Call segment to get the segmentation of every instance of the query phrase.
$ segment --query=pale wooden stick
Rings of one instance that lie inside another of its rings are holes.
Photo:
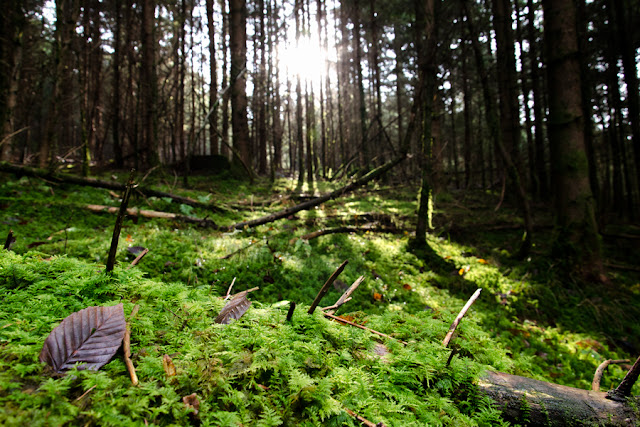
[[[594,376],[592,383],[592,391],[600,391],[600,384],[604,371],[608,366],[610,364],[630,363],[629,359],[620,360],[616,360],[608,359],[601,363],[596,370]]]
[[[95,389],[97,385],[94,385],[91,387],[80,396],[74,400],[76,401],[76,402],[80,400],[84,397],[94,389]]]
[[[145,248],[131,263],[128,268],[129,269],[133,267],[138,264],[141,259],[149,252],[149,248]]]
[[[380,332],[366,327],[349,321],[334,315],[327,313],[323,313],[325,317],[335,320],[339,322],[347,324],[367,331],[371,333],[376,334],[383,337],[396,340],[405,345],[408,345],[408,343],[385,334]]]
[[[349,260],[345,260],[334,272],[325,283],[317,295],[308,311],[308,314],[313,314],[313,313],[321,300],[327,292],[329,288],[333,283],[338,276],[344,269]]]
[[[476,291],[467,302],[458,315],[450,327],[449,330],[442,343],[443,347],[447,347],[458,325],[468,310],[475,301],[479,296],[481,292],[482,288],[476,289]]]
[[[127,322],[126,327],[123,343],[124,357],[125,364],[130,375],[131,380],[133,385],[135,386],[139,383],[135,368],[131,359],[130,338],[130,324],[131,323]],[[130,320],[134,318],[137,313],[139,309],[139,305],[135,305],[130,316]]]
[[[342,305],[349,301],[352,294],[364,280],[364,276],[360,276],[343,294],[336,302],[333,306],[327,307],[323,309],[325,311],[333,315],[337,309]]]
[[[225,297],[224,300],[227,300],[229,298],[230,294],[235,282],[236,278],[237,277],[234,277],[229,287]]]

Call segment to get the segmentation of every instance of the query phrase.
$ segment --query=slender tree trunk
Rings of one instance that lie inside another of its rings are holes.
[[[576,25],[576,10],[573,0],[542,0],[545,22],[545,41],[549,90],[549,133],[551,144],[552,177],[555,190],[555,217],[557,228],[554,247],[557,254],[570,262],[569,273],[577,273],[583,278],[600,280],[602,265],[600,244],[594,212],[594,202],[588,179],[588,168],[584,142],[583,114],[580,87],[580,66],[578,56]]]
[[[232,119],[233,145],[240,157],[236,162],[241,161],[247,165],[251,164],[249,149],[250,145],[247,112],[246,79],[245,75],[247,50],[246,43],[246,19],[247,13],[246,4],[246,0],[229,0],[230,15],[230,39],[231,61],[231,82],[232,86],[231,93]]]
[[[142,53],[140,72],[140,81],[142,105],[142,140],[140,150],[137,154],[140,158],[140,163],[145,169],[154,166],[158,163],[157,144],[157,80],[155,62],[155,4],[154,0],[143,0],[142,5],[142,20],[141,31]]]
[[[209,117],[209,137],[211,154],[215,155],[220,153],[218,138],[218,107],[217,103],[219,103],[218,96],[217,65],[216,57],[215,36],[214,7],[214,0],[206,0],[205,2],[209,43],[209,53],[210,63],[209,71],[210,77],[209,100],[209,108],[213,110]]]
[[[469,86],[469,76],[467,62],[467,55],[464,55],[462,62],[462,75],[463,97],[464,109],[463,113],[464,121],[464,145],[463,152],[465,173],[464,182],[464,188],[468,189],[471,183],[473,171],[472,162],[472,130],[471,111],[472,107],[471,103],[472,95]],[[485,165],[481,163],[482,170],[484,171]]]
[[[537,35],[538,31],[535,26],[535,7],[532,0],[528,0],[527,4],[528,10],[528,32],[529,50],[528,55],[530,68],[531,86],[533,97],[534,134],[535,156],[535,166],[537,178],[537,193],[542,200],[549,200],[549,191],[548,176],[545,159],[545,141],[543,125],[544,114],[543,95],[541,84],[542,77],[539,70],[538,39]]]
[[[222,70],[222,87],[226,88],[231,82],[228,71],[229,59],[229,47],[227,41],[229,34],[229,18],[226,8],[227,0],[221,0],[223,25],[222,36],[223,51]],[[229,156],[229,102],[230,104],[231,90],[224,91],[222,102],[222,143],[220,151],[221,155],[225,156]]]
[[[437,21],[440,0],[415,0],[417,37],[418,55],[419,85],[416,96],[422,107],[422,127],[420,149],[421,184],[415,242],[419,246],[426,247],[426,236],[428,228],[431,227],[431,217],[433,206],[433,164],[434,160],[432,127],[433,119],[433,107],[436,94],[437,66],[436,58],[438,30]]]
[[[114,37],[113,83],[112,114],[112,129],[113,145],[115,164],[118,169],[124,167],[123,154],[123,150],[120,131],[121,125],[120,121],[121,117],[121,99],[120,95],[121,75],[121,65],[122,49],[121,42],[122,20],[122,9],[121,0],[114,0],[114,7],[115,24]]]
[[[304,145],[303,122],[303,114],[302,112],[303,102],[301,83],[301,77],[298,73],[296,76],[296,141],[297,153],[298,175],[297,187],[301,190],[304,183]],[[296,42],[296,46],[299,46],[301,35],[301,18],[303,5],[302,0],[295,0],[295,20]]]
[[[368,168],[371,158],[367,135],[367,120],[366,103],[364,89],[362,65],[361,33],[360,10],[359,0],[354,0],[352,12],[353,26],[353,41],[355,48],[355,55],[356,77],[358,89],[359,115],[360,123],[361,159],[361,167]]]

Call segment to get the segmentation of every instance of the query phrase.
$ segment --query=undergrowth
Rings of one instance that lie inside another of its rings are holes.
[[[347,408],[375,422],[391,425],[499,425],[499,415],[472,385],[483,369],[494,369],[587,389],[597,365],[606,359],[635,358],[638,345],[640,288],[638,276],[611,273],[613,286],[605,290],[559,279],[554,260],[545,255],[549,229],[535,233],[533,255],[522,263],[511,258],[521,237],[515,229],[486,230],[476,224],[491,218],[493,224],[517,223],[517,217],[507,204],[494,213],[495,194],[453,193],[438,196],[435,231],[427,240],[438,259],[424,258],[409,245],[416,207],[413,189],[379,187],[345,196],[289,218],[252,229],[229,231],[208,230],[168,220],[129,218],[124,223],[117,258],[119,265],[112,276],[103,272],[115,217],[86,211],[84,204],[119,205],[116,195],[105,190],[56,185],[24,177],[0,184],[0,231],[12,229],[18,238],[11,251],[0,252],[0,421],[7,425],[142,425],[359,425],[347,412]],[[142,383],[132,388],[120,355],[98,372],[74,371],[63,377],[52,376],[37,360],[46,335],[67,315],[91,305],[113,305],[123,301],[127,317],[136,303],[140,313],[131,321],[133,359]],[[178,190],[160,177],[154,185],[217,206],[216,212],[175,203],[168,199],[133,197],[133,206],[211,219],[221,226],[265,215],[296,204],[293,182],[285,180],[251,186],[241,182],[192,179],[193,190]],[[344,259],[350,262],[321,305],[330,305],[362,274],[366,280],[338,313],[409,343],[406,347],[392,339],[379,339],[367,332],[306,314],[306,308],[330,274]],[[212,323],[225,302],[220,298],[234,281],[234,293],[257,286],[261,289],[249,295],[254,304],[243,317],[227,327]],[[333,234],[306,241],[300,237],[319,228],[366,225],[375,219],[397,229],[395,234],[367,233]],[[480,286],[483,293],[459,326],[453,345],[457,355],[447,364],[451,352],[439,344],[463,303]],[[614,388],[625,374],[625,368],[611,364],[603,378],[602,389]],[[151,250],[134,269],[125,268],[135,256],[126,249],[137,245]],[[186,409],[181,397],[197,394],[201,406],[197,417]],[[165,353],[173,357],[178,375],[168,378],[161,364]],[[290,301],[299,304],[292,322],[284,321]],[[308,193],[328,191],[330,185],[322,182],[322,188],[304,189]]]

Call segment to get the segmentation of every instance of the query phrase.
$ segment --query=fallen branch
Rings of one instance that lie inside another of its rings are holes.
[[[594,376],[592,383],[592,391],[600,391],[600,383],[605,369],[611,364],[630,363],[629,359],[617,360],[608,359],[600,364],[596,370]]]
[[[6,162],[0,162],[0,172],[5,172],[14,174],[20,176],[29,176],[39,178],[58,183],[63,183],[101,188],[118,191],[124,191],[126,186],[117,182],[99,180],[92,178],[87,178],[50,171],[26,166],[16,165]],[[200,202],[190,198],[160,191],[145,187],[138,187],[135,191],[149,197],[168,198],[178,203],[209,210],[216,213],[224,209],[210,204]]]
[[[395,228],[375,227],[337,227],[333,228],[318,230],[307,234],[300,237],[304,240],[309,240],[325,235],[341,233],[349,233],[353,232],[358,233],[374,232],[396,234],[402,234],[403,231]]]
[[[231,258],[233,256],[250,248],[254,246],[254,244],[252,241],[250,244],[244,247],[238,249],[224,256],[219,258],[220,259],[222,260]]]
[[[404,341],[395,338],[388,335],[356,323],[347,320],[337,316],[327,313],[323,313],[324,316],[333,320],[352,326],[365,330],[369,332],[380,336],[398,341],[404,345],[408,345],[408,343]]]
[[[15,244],[16,239],[14,235],[13,234],[13,230],[9,230],[8,234],[3,247],[6,250],[10,250],[14,242]]]
[[[145,248],[130,264],[128,268],[129,269],[133,267],[138,264],[143,257],[149,252],[149,248]]]
[[[614,269],[618,270],[629,271],[640,272],[640,267],[630,265],[626,265],[607,262],[603,263],[605,267]]]
[[[254,227],[275,221],[289,216],[303,210],[307,210],[348,193],[382,175],[402,161],[406,156],[404,152],[395,158],[375,169],[358,179],[342,187],[327,194],[283,210],[276,213],[259,218],[234,224],[229,227],[231,229],[241,229]]]
[[[576,424],[585,425],[629,426],[638,425],[638,415],[633,409],[634,403],[614,401],[607,398],[607,393],[574,388],[505,373],[488,371],[477,381],[479,392],[489,397],[494,401],[494,405],[502,411],[502,418],[514,424],[519,425],[562,427]]]
[[[467,302],[458,315],[450,327],[449,330],[442,343],[443,347],[447,347],[458,325],[468,310],[475,301],[479,296],[482,289],[480,287],[472,296]]]
[[[313,314],[313,313],[321,300],[328,291],[329,288],[333,283],[338,276],[345,268],[349,260],[345,260],[334,272],[325,283],[317,295],[308,311],[308,314]]]
[[[213,221],[208,219],[203,219],[171,213],[158,211],[144,210],[136,208],[128,208],[125,213],[130,216],[137,216],[150,218],[167,219],[179,221],[181,222],[194,224],[206,228],[211,228],[217,230],[221,228]],[[94,212],[98,212],[117,213],[119,208],[101,205],[96,205],[90,204],[83,207]]]
[[[126,367],[129,373],[131,379],[132,385],[136,386],[139,383],[135,368],[131,359],[130,340],[130,322],[136,315],[139,309],[139,305],[135,305],[133,309],[129,318],[129,322],[127,322],[126,327],[123,343],[124,359]]]
[[[374,423],[361,416],[357,414],[351,410],[345,407],[344,406],[345,411],[352,417],[363,424],[364,425],[368,427],[386,427],[385,424],[381,423]]]
[[[359,286],[364,280],[365,276],[360,276],[341,296],[336,302],[335,304],[329,307],[326,307],[322,309],[325,313],[334,314],[337,309],[342,305],[350,300],[351,295]]]

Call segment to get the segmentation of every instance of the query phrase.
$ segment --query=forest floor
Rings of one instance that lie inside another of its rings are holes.
[[[634,267],[640,243],[640,229],[629,225],[607,225],[603,241],[610,284],[586,285],[560,271],[559,262],[548,255],[553,229],[549,206],[536,205],[533,253],[525,260],[512,259],[522,237],[521,220],[508,199],[500,204],[499,193],[476,190],[447,192],[436,196],[434,227],[427,241],[438,257],[425,258],[408,245],[415,222],[417,189],[407,185],[375,184],[282,220],[243,230],[215,230],[171,219],[130,216],[124,221],[114,273],[104,272],[116,215],[89,211],[86,205],[120,206],[120,195],[109,190],[52,183],[40,179],[0,174],[0,234],[4,237],[12,230],[17,242],[0,256],[0,425],[361,425],[353,414],[390,426],[429,425],[500,425],[499,412],[475,392],[474,381],[483,370],[492,369],[589,390],[596,367],[606,359],[630,359],[630,364],[610,365],[601,382],[601,390],[615,389],[640,350],[640,274]],[[132,387],[120,354],[96,373],[74,369],[67,376],[54,375],[37,360],[46,336],[65,317],[88,306],[122,304],[131,328],[131,351],[141,384]],[[194,207],[163,198],[132,196],[130,207],[210,219],[220,227],[267,215],[301,202],[293,180],[254,183],[194,176],[189,190],[179,188],[173,175],[147,177],[144,185],[188,197],[217,208]],[[319,310],[309,316],[306,311],[326,279],[345,259],[349,262],[319,306],[329,306],[361,275],[365,280],[336,315],[391,336],[386,338],[324,318]],[[213,324],[232,281],[234,293],[257,287],[248,297],[253,303],[244,316],[229,325]],[[464,303],[480,287],[483,291],[460,325],[448,349],[440,343]],[[322,182],[304,190],[306,194],[323,194],[339,186]],[[127,268],[138,247],[150,250],[134,268]],[[308,233],[340,227],[356,230],[311,237]],[[291,302],[298,304],[291,322],[285,320]],[[126,182],[126,172],[103,178]],[[176,369],[163,366],[163,355],[168,355]],[[139,314],[129,316],[137,304]]]

